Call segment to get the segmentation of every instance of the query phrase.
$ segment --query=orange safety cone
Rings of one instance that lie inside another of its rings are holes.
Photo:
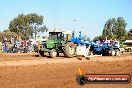
[[[83,69],[82,70],[80,66],[78,70],[79,70],[79,75],[85,75],[85,71]]]

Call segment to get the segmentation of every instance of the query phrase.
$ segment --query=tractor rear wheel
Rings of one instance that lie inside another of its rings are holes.
[[[120,52],[117,48],[115,51],[115,56],[120,56]]]
[[[57,54],[56,50],[52,49],[51,51],[50,49],[50,57],[53,58],[57,56]]]
[[[64,50],[65,48],[64,52],[66,56],[70,58],[74,56],[75,52],[75,47],[74,43],[70,42],[69,42],[65,45]]]

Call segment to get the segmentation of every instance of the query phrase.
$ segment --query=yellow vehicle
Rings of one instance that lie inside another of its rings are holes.
[[[127,52],[131,52],[132,50],[132,46],[127,45],[127,46],[124,47],[125,51]]]
[[[126,52],[131,52],[132,50],[132,40],[127,40],[122,44],[124,44],[124,48]]]

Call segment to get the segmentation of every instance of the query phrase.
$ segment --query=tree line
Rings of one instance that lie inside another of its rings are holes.
[[[108,41],[109,40],[111,39],[112,40],[117,40],[121,42],[122,42],[128,39],[131,40],[132,40],[132,29],[128,29],[130,30],[128,32],[126,29],[127,24],[123,17],[120,17],[116,18],[110,18],[105,24],[101,35],[100,36],[96,36],[94,39],[94,41],[99,40],[105,40],[107,36]]]
[[[0,32],[0,42],[2,39],[3,35],[7,37],[9,40],[10,38],[11,37],[18,36],[22,39],[27,39],[31,36],[33,36],[33,33],[37,34],[35,33],[42,31],[40,32],[44,32],[48,30],[48,29],[44,24],[44,17],[41,15],[39,15],[35,13],[30,13],[32,14],[28,14],[26,15],[24,14],[20,14],[12,20],[10,21],[8,29],[7,29],[2,32]],[[93,39],[94,41],[99,40],[105,40],[107,36],[108,41],[109,40],[111,39],[113,40],[117,39],[115,40],[123,41],[127,39],[132,39],[132,30],[131,28],[128,32],[126,29],[127,24],[123,17],[120,17],[116,18],[110,18],[105,24],[101,35],[97,36]],[[89,40],[90,40],[88,36],[87,37],[85,34],[84,39]]]

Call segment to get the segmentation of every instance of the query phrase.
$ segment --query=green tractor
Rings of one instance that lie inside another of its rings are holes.
[[[58,56],[60,52],[61,54],[62,52],[65,56],[69,57],[73,57],[75,53],[75,47],[74,43],[70,42],[70,33],[66,33],[65,31],[57,30],[52,30],[54,31],[49,31],[49,36],[48,40],[41,42],[42,43],[38,45],[38,54],[42,56],[44,56],[46,52],[48,52],[51,58],[52,56],[52,58]]]

